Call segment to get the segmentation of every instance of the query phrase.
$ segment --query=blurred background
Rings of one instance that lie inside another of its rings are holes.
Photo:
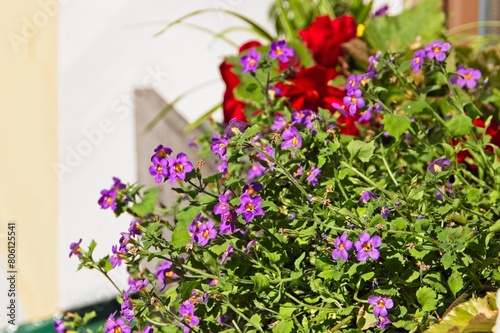
[[[276,31],[268,13],[273,0],[196,0],[186,1],[164,0],[130,1],[108,0],[30,0],[16,1],[0,0],[0,74],[0,106],[3,127],[0,133],[0,151],[4,160],[0,175],[0,291],[3,309],[7,299],[6,233],[9,220],[17,222],[17,323],[30,322],[50,318],[64,310],[95,304],[113,298],[115,293],[109,282],[97,272],[85,270],[77,272],[78,259],[68,257],[70,243],[83,239],[82,246],[86,247],[93,238],[98,243],[95,258],[108,254],[130,221],[115,218],[111,212],[100,209],[97,203],[100,190],[111,186],[113,175],[128,183],[149,181],[147,171],[149,156],[157,144],[186,144],[196,133],[185,133],[182,129],[221,101],[224,89],[218,68],[224,56],[236,54],[238,45],[256,37],[248,31],[235,31],[230,34],[233,45],[191,25],[180,24],[159,35],[155,35],[169,23],[187,14],[201,9],[228,10],[244,15],[271,32]],[[448,15],[448,28],[476,35],[496,34],[498,28],[473,23],[479,21],[499,20],[500,2],[496,0],[437,0]],[[242,25],[242,21],[222,11],[211,11],[185,21],[215,31]],[[145,126],[169,103],[188,91],[189,95],[175,104],[175,112],[162,119],[154,131],[144,134]],[[379,0],[374,8],[389,2],[394,15],[419,1]],[[114,268],[111,277],[123,285],[127,285],[127,273]],[[0,328],[6,326],[8,317],[1,313]],[[217,121],[223,118],[219,110],[212,115]]]

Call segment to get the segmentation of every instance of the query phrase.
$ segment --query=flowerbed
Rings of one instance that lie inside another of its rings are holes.
[[[119,291],[123,311],[110,315],[105,332],[153,331],[174,332],[327,332],[424,331],[461,302],[499,287],[500,175],[498,113],[499,90],[488,85],[487,74],[459,62],[450,43],[437,39],[395,52],[374,53],[367,57],[365,72],[350,65],[342,45],[360,37],[360,29],[353,16],[319,17],[298,33],[300,39],[245,44],[237,56],[227,58],[220,68],[227,86],[223,106],[227,125],[214,124],[214,132],[198,139],[202,155],[217,158],[219,173],[203,177],[204,162],[160,144],[153,153],[149,172],[157,183],[170,182],[180,197],[174,205],[164,208],[156,206],[157,188],[146,189],[136,184],[125,184],[115,177],[111,188],[101,191],[100,207],[131,216],[132,222],[107,257],[95,261],[92,256],[96,243],[84,250],[80,242],[71,244],[71,254],[79,257],[81,267],[96,269],[105,274],[118,265],[126,264],[130,277],[130,288]],[[78,329],[82,323],[58,322],[59,330]],[[157,263],[153,272],[140,265],[147,260]],[[165,227],[173,232],[170,240],[163,237]]]

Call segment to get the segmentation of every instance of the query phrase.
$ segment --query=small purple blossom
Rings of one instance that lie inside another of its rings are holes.
[[[251,48],[248,54],[241,57],[240,62],[243,67],[243,68],[242,72],[245,73],[250,72],[248,71],[255,73],[257,69],[259,61],[261,57],[261,53],[257,52],[255,48]]]
[[[101,209],[105,209],[110,208],[113,210],[117,209],[116,208],[116,193],[117,195],[116,189],[113,188],[108,190],[106,189],[101,190],[101,196],[99,200],[98,199],[98,203],[101,207]]]
[[[168,158],[168,162],[170,178],[170,182],[173,183],[177,180],[185,180],[186,173],[193,171],[193,165],[189,161],[187,155],[184,153],[179,153],[176,158]]]
[[[127,187],[126,186],[124,183],[122,183],[120,179],[116,177],[113,177],[113,183],[112,188],[118,191],[123,189]]]
[[[123,301],[121,305],[121,316],[127,320],[129,322],[130,322],[135,319],[135,315],[133,306],[129,298],[129,291],[125,292],[123,297]]]
[[[295,147],[293,148],[298,149],[300,148],[302,144],[302,140],[300,134],[296,128],[292,126],[288,128],[282,133],[283,141],[281,145],[281,149],[284,150],[290,147]]]
[[[232,234],[237,231],[241,231],[240,230],[236,228],[234,221],[235,221],[237,217],[236,212],[232,211],[229,211],[222,215],[221,216],[221,222],[219,226],[219,233],[222,234]]]
[[[422,67],[424,63],[426,54],[426,51],[422,49],[416,51],[415,52],[412,59],[410,65],[412,69],[413,67],[413,72],[416,74]]]
[[[151,160],[152,162],[155,157],[159,160],[169,157],[172,152],[172,149],[168,147],[164,146],[160,144],[154,149],[154,153],[151,157]]]
[[[281,62],[286,63],[288,62],[288,58],[294,56],[294,49],[290,47],[287,47],[287,44],[285,40],[281,40],[277,42],[272,42],[270,47],[269,56],[274,59],[279,59]]]
[[[226,174],[228,171],[228,165],[227,161],[220,161],[220,163],[218,163],[217,167],[218,171],[224,174]]]
[[[119,246],[120,244],[119,251],[122,252],[126,252],[127,250],[126,246],[130,243],[130,234],[126,232],[121,232],[121,236],[119,240]]]
[[[152,161],[153,165],[149,167],[149,173],[150,175],[155,177],[155,182],[158,183],[162,182],[163,178],[163,177],[167,178],[169,177],[168,160],[169,159],[163,158],[158,158],[157,156],[153,156]]]
[[[217,133],[216,133],[212,139],[211,138],[212,143],[210,147],[211,151],[216,155],[222,160],[226,160],[227,147],[229,142],[229,138],[223,136],[219,137]]]
[[[363,192],[359,199],[358,203],[362,206],[364,203],[370,201],[371,199],[375,199],[379,198],[379,195],[374,193],[371,191],[366,191],[364,192]]]
[[[104,330],[105,328],[105,333],[129,333],[131,332],[131,328],[127,325],[126,326],[125,322],[123,318],[114,319],[116,312],[113,312],[108,318],[105,325]]]
[[[143,330],[143,331],[138,332],[140,333],[153,333],[154,331],[153,327],[149,326],[146,326]]]
[[[117,266],[120,266],[122,262],[122,253],[118,251],[118,247],[115,245],[113,245],[112,248],[112,254],[109,259],[111,264],[113,268]]]
[[[227,138],[231,138],[238,134],[240,134],[244,132],[248,126],[247,122],[240,121],[236,118],[232,118],[229,122],[228,126],[225,129],[224,134]]]
[[[253,197],[253,196],[257,195],[257,193],[263,189],[263,185],[261,183],[257,182],[253,182],[249,184],[244,186],[242,190],[244,194],[245,193],[248,194]]]
[[[80,238],[81,239],[77,242],[76,243],[74,242],[70,244],[70,251],[71,249],[69,256],[70,257],[75,254],[78,258],[82,258],[83,254],[81,252],[82,250],[80,246],[82,239]]]
[[[139,292],[145,289],[147,286],[149,282],[147,278],[143,280],[137,279],[135,279],[131,277],[129,277],[128,281],[129,287],[129,291],[134,292]]]
[[[389,208],[387,206],[383,206],[380,211],[381,216],[385,219],[387,219],[388,216],[390,212]]]
[[[377,53],[376,55],[370,56],[368,60],[369,62],[369,66],[366,74],[364,74],[363,78],[367,79],[371,78],[375,78],[378,77],[377,67],[379,63],[381,57],[381,53]]]
[[[344,105],[349,108],[349,115],[353,117],[356,113],[357,108],[361,108],[365,106],[365,102],[363,98],[361,97],[363,92],[359,89],[355,89],[357,90],[348,91],[347,96],[344,97],[343,100]]]
[[[373,312],[376,317],[382,316],[383,317],[387,317],[388,313],[387,309],[391,309],[394,305],[393,301],[389,298],[386,296],[377,296],[373,295],[368,297],[368,302],[372,305],[374,306]]]
[[[292,174],[295,178],[297,178],[302,175],[304,171],[302,166],[299,162],[297,165],[298,165],[298,169]]]
[[[318,182],[317,176],[321,173],[321,169],[320,168],[316,168],[314,164],[311,169],[307,172],[307,176],[306,181],[310,183],[314,186],[317,186]]]
[[[199,229],[201,225],[205,222],[205,218],[201,216],[201,212],[195,216],[195,217],[189,226],[188,229],[189,234],[193,243],[197,242],[198,240]]]
[[[390,324],[391,324],[391,322],[388,317],[380,316],[378,316],[377,319],[377,324],[381,329],[385,329],[386,326]]]
[[[165,288],[167,284],[172,283],[175,278],[176,280],[179,276],[173,271],[172,264],[168,261],[164,261],[164,262],[157,266],[156,269],[156,274],[158,278],[158,280],[162,282],[162,289],[164,289]]]
[[[206,246],[208,243],[210,239],[214,239],[216,237],[217,233],[216,229],[214,227],[214,222],[210,220],[200,225],[199,230],[197,237],[197,243],[201,246]]]
[[[292,124],[300,124],[305,126],[306,128],[311,129],[314,125],[314,119],[316,118],[316,114],[311,110],[298,110],[300,111],[295,111],[292,115]]]
[[[442,171],[448,167],[451,163],[450,159],[443,157],[442,158],[438,158],[429,164],[428,169],[432,174],[435,174]]]
[[[379,258],[380,254],[377,248],[382,244],[380,236],[375,236],[371,237],[367,232],[360,233],[360,239],[354,243],[355,248],[357,252],[357,259],[360,261],[366,261],[368,257],[373,258],[371,259],[376,260]]]
[[[440,40],[435,40],[430,44],[426,46],[425,47],[427,58],[431,60],[435,58],[436,60],[441,62],[445,60],[446,58],[446,54],[445,52],[449,51],[451,49],[451,45],[448,43],[444,43]]]
[[[229,212],[230,210],[229,197],[231,194],[230,190],[225,193],[227,194],[220,194],[219,197],[219,203],[214,206],[214,214],[219,215],[223,215]]]
[[[273,123],[270,128],[273,131],[280,131],[284,129],[288,123],[285,117],[280,115],[277,115],[275,118]]]
[[[450,83],[457,85],[462,88],[467,87],[468,89],[472,89],[476,87],[477,81],[483,76],[479,70],[472,68],[466,68],[463,66],[459,66],[457,70],[457,75],[452,75],[450,79]]]
[[[337,261],[339,257],[340,258],[345,261],[347,261],[348,257],[348,253],[347,251],[351,249],[353,245],[352,241],[349,240],[348,237],[347,233],[344,233],[344,234],[334,240],[334,244],[335,248],[332,252],[332,258]]]
[[[183,321],[189,325],[190,327],[199,325],[199,319],[194,313],[194,305],[189,301],[191,300],[187,300],[182,303],[182,304],[179,309],[179,313],[181,316]],[[183,327],[183,329],[184,333],[188,333],[191,331],[190,328],[183,323],[179,323],[178,326]]]
[[[227,249],[224,252],[221,259],[220,265],[223,265],[227,259],[234,251],[234,247],[230,244],[229,244]]]
[[[363,75],[357,75],[351,74],[347,79],[346,89],[349,93],[349,91],[354,91],[358,89],[363,78]]]
[[[252,248],[256,250],[258,247],[258,242],[255,240],[251,240],[251,241],[247,243],[245,251],[246,254],[249,254],[251,249],[252,249]]]
[[[128,230],[131,236],[138,236],[142,235],[142,232],[140,228],[139,227],[142,221],[139,219],[135,219],[131,221],[131,222]]]
[[[262,216],[265,214],[261,207],[262,202],[262,198],[258,196],[253,197],[245,193],[240,198],[241,203],[235,210],[237,214],[242,214],[246,222],[250,222],[254,217],[258,216]]]
[[[65,333],[66,330],[64,322],[61,320],[56,320],[54,323],[54,328],[56,329],[57,333]]]
[[[275,154],[275,152],[273,148],[269,145],[266,145],[264,148],[265,154],[261,152],[257,153],[256,156],[257,157],[261,160],[267,163],[271,170],[272,171],[275,163],[271,161],[268,157],[274,158]]]
[[[254,163],[253,163],[248,172],[247,177],[248,180],[252,180],[252,179],[260,177],[263,175],[264,175],[266,169],[260,164],[261,163],[256,162]]]

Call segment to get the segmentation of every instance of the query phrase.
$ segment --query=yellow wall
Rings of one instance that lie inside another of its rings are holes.
[[[0,0],[0,150],[2,161],[0,168],[0,227],[1,243],[5,244],[6,225],[8,220],[16,220],[18,232],[17,238],[18,274],[17,278],[18,302],[30,320],[50,316],[56,311],[58,296],[57,266],[58,184],[52,165],[57,159],[57,125],[58,121],[57,94],[57,0],[24,0],[20,1]],[[0,254],[3,260],[6,256],[6,248],[2,245]]]

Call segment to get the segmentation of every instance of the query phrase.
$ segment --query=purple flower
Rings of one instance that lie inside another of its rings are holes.
[[[444,61],[446,57],[446,53],[445,52],[449,51],[451,49],[451,45],[448,43],[444,43],[440,40],[435,40],[430,44],[426,46],[425,47],[427,58],[431,60],[435,58],[438,61]]]
[[[316,114],[311,110],[301,110],[299,111],[295,111],[292,115],[292,119],[293,123],[291,124],[300,124],[305,125],[306,128],[311,129],[314,125],[314,120],[316,116]]]
[[[367,73],[362,77],[366,79],[379,77],[378,76],[377,67],[379,63],[380,57],[381,59],[381,54],[379,53],[375,54],[377,55],[371,56],[370,56],[368,60],[369,62],[369,66],[367,70]]]
[[[153,327],[149,326],[146,326],[143,330],[143,331],[138,332],[140,333],[153,333],[154,330]]]
[[[151,160],[152,162],[155,157],[159,160],[169,157],[172,152],[172,149],[169,148],[160,144],[154,149],[154,153],[151,157]]]
[[[387,13],[389,9],[389,5],[387,4],[384,5],[375,11],[370,15],[373,17],[378,17],[387,14]]]
[[[243,133],[248,126],[247,122],[240,121],[236,118],[232,118],[229,122],[228,126],[225,129],[224,134],[227,138],[231,138],[238,134],[239,134]]]
[[[356,113],[357,108],[361,108],[364,107],[365,103],[364,99],[361,97],[362,93],[362,91],[358,89],[350,91],[348,91],[347,96],[343,98],[343,102],[345,106],[349,107],[349,114],[353,117]]]
[[[386,219],[387,219],[388,215],[389,215],[390,211],[387,206],[383,206],[381,209],[380,213],[383,218]]]
[[[375,199],[379,198],[379,195],[374,193],[371,191],[366,191],[364,192],[363,192],[359,199],[358,203],[362,206],[364,203],[370,201],[371,198]]]
[[[289,147],[295,147],[293,148],[298,149],[300,148],[302,144],[302,140],[300,135],[298,131],[295,127],[291,126],[284,131],[283,130],[282,136],[284,141],[283,141],[281,145],[281,149],[284,150],[288,148]]]
[[[281,41],[271,43],[271,47],[269,52],[269,56],[274,59],[279,59],[281,62],[286,63],[288,62],[288,58],[294,56],[294,49],[290,47],[287,47],[287,44],[285,40],[279,40]]]
[[[149,167],[149,173],[150,175],[155,177],[155,181],[156,183],[160,183],[163,179],[163,177],[167,178],[169,177],[168,160],[169,159],[163,158],[158,158],[157,156],[153,156],[152,161],[153,165]]]
[[[245,251],[246,254],[250,254],[249,253],[252,247],[253,248],[256,250],[258,248],[258,244],[256,240],[251,240],[249,243],[248,241]]]
[[[436,198],[440,201],[444,201],[444,195],[445,193],[449,196],[453,198],[454,196],[453,185],[451,182],[447,181],[444,186],[440,186],[438,190],[437,188],[435,191],[435,194]]]
[[[266,162],[271,169],[272,172],[273,168],[273,167],[275,163],[271,161],[268,157],[269,156],[272,158],[274,158],[275,154],[274,150],[270,145],[266,145],[264,148],[265,154],[260,152],[256,154],[256,157],[265,162]]]
[[[221,161],[218,165],[217,167],[218,171],[224,174],[228,172],[228,165],[227,161]]]
[[[198,149],[199,147],[198,143],[198,139],[195,137],[194,137],[190,139],[188,143],[188,147],[195,149]]]
[[[191,296],[189,300],[193,305],[195,305],[199,303],[205,303],[208,301],[209,297],[209,296],[208,292],[204,292],[200,290],[196,289],[193,289],[191,292]]]
[[[246,73],[250,71],[254,73],[256,72],[258,65],[258,63],[261,57],[261,54],[254,49],[256,48],[251,48],[248,54],[241,57],[240,62],[243,67],[242,73]]]
[[[76,255],[78,258],[82,258],[82,256],[83,256],[81,252],[82,250],[80,246],[82,239],[80,238],[81,239],[77,242],[76,243],[74,242],[70,244],[70,251],[71,249],[69,256],[70,258],[72,255]]]
[[[250,222],[256,216],[263,216],[264,212],[261,207],[262,202],[262,198],[258,196],[253,197],[248,194],[243,194],[240,199],[241,203],[235,210],[237,214],[242,214],[246,222]]]
[[[193,243],[198,241],[199,227],[205,222],[205,218],[202,217],[200,213],[195,216],[195,217],[192,222],[189,226],[188,229],[192,242]]]
[[[481,79],[482,74],[479,70],[472,68],[466,68],[463,66],[459,66],[457,70],[458,75],[451,75],[450,82],[457,85],[462,88],[466,87],[470,89],[475,88],[477,84],[477,80]]]
[[[380,316],[378,316],[377,319],[377,324],[381,329],[385,329],[386,326],[391,323],[391,322],[388,317]]]
[[[250,180],[254,179],[254,178],[262,176],[265,172],[266,169],[259,163],[257,162],[255,163],[253,163],[247,175],[247,179]]]
[[[303,168],[301,164],[299,162],[298,164],[298,168],[292,175],[296,178],[297,178],[302,175],[304,171],[303,172]]]
[[[351,74],[348,78],[347,80],[346,89],[349,93],[349,91],[354,91],[358,89],[363,78],[363,75],[357,75]]]
[[[116,189],[113,188],[108,190],[105,189],[101,190],[101,196],[99,200],[98,199],[98,203],[101,207],[101,209],[105,209],[110,208],[113,210],[117,209],[116,208]]]
[[[164,261],[164,262],[157,266],[156,269],[156,274],[158,278],[158,280],[162,282],[162,289],[166,287],[166,285],[173,282],[173,280],[178,278],[179,277],[172,269],[172,264],[168,261]]]
[[[186,173],[193,171],[193,165],[189,161],[187,155],[184,153],[179,153],[176,158],[168,158],[168,162],[170,178],[170,182],[173,183],[177,180],[185,180]]]
[[[355,242],[354,245],[357,252],[357,259],[360,261],[366,261],[368,257],[373,258],[371,259],[376,260],[379,258],[380,254],[377,249],[381,244],[381,239],[379,236],[375,236],[371,237],[367,232],[360,233],[360,240]]]
[[[230,210],[229,197],[231,194],[230,190],[225,193],[227,194],[220,194],[219,197],[219,203],[214,206],[214,214],[219,215],[223,215],[229,212]]]
[[[443,171],[446,167],[450,166],[451,162],[450,159],[443,157],[441,158],[439,158],[430,163],[429,167],[428,165],[428,170],[433,174]]]
[[[347,251],[351,249],[353,244],[351,243],[353,242],[348,239],[348,236],[345,232],[342,236],[338,237],[334,240],[334,244],[335,248],[332,252],[332,258],[337,261],[339,257],[346,262],[348,258],[348,253]]]
[[[416,74],[422,67],[424,63],[426,54],[426,51],[422,49],[420,49],[415,52],[411,61],[410,65],[413,69],[413,72]]]
[[[146,288],[149,282],[147,278],[143,280],[137,279],[137,280],[131,277],[129,277],[128,282],[129,286],[129,290],[132,292],[139,292]]]
[[[197,242],[200,246],[204,246],[207,245],[210,239],[214,239],[216,237],[217,233],[216,229],[214,227],[214,222],[209,220],[201,225],[200,224],[199,231],[197,237]]]
[[[117,266],[120,266],[122,262],[122,253],[118,251],[118,247],[115,245],[113,245],[112,248],[112,254],[109,259],[111,264],[113,268]]]
[[[373,295],[368,297],[368,302],[372,305],[374,306],[373,312],[376,317],[382,316],[383,317],[387,317],[388,313],[387,309],[391,309],[394,305],[393,300],[385,296],[377,296]]]
[[[253,183],[244,186],[242,190],[244,194],[245,193],[248,194],[253,197],[254,196],[260,191],[263,189],[263,185],[261,183],[257,182],[251,182]]]
[[[127,324],[126,326],[124,319],[122,318],[114,319],[116,312],[113,312],[108,318],[105,325],[105,333],[130,333],[131,329]]]
[[[130,234],[125,232],[122,232],[119,241],[120,246],[119,249],[120,252],[125,252],[127,251],[126,247],[128,243],[129,245],[130,239]]]
[[[286,127],[287,123],[287,122],[286,118],[280,115],[277,115],[275,118],[273,123],[270,128],[273,131],[280,131]]]
[[[132,303],[130,301],[129,297],[129,293],[128,291],[124,293],[123,301],[121,305],[121,316],[130,322],[135,319],[135,315]]]
[[[232,245],[230,244],[229,244],[227,249],[224,252],[221,259],[220,265],[223,265],[228,257],[229,256],[234,252],[234,249]]]
[[[307,176],[306,181],[310,183],[314,186],[315,186],[319,183],[318,182],[317,176],[321,173],[321,169],[320,168],[316,168],[314,164],[311,169],[307,172]]]
[[[116,177],[113,177],[113,183],[112,188],[118,191],[119,190],[121,190],[127,187],[126,186],[124,183],[122,183],[120,179]]]
[[[194,314],[194,305],[189,301],[191,300],[187,300],[182,303],[182,304],[179,309],[179,313],[181,316],[183,321],[190,326],[198,326],[199,324],[199,318],[195,315]],[[190,328],[183,323],[179,323],[178,326],[183,327],[183,329],[184,333],[188,333],[191,331]]]
[[[65,333],[65,331],[66,331],[64,322],[61,320],[56,320],[54,323],[54,328],[56,329],[57,333]]]
[[[227,212],[221,216],[221,222],[219,226],[219,233],[222,234],[232,234],[237,231],[234,222],[237,217],[236,213],[233,211],[229,211]]]
[[[128,230],[131,236],[135,236],[135,235],[139,236],[142,235],[142,232],[139,227],[142,221],[139,219],[135,219],[131,221],[131,222]]]
[[[210,147],[211,151],[216,155],[222,160],[226,160],[227,146],[229,142],[229,138],[222,136],[219,138],[217,132],[212,139],[211,138],[212,143]]]

